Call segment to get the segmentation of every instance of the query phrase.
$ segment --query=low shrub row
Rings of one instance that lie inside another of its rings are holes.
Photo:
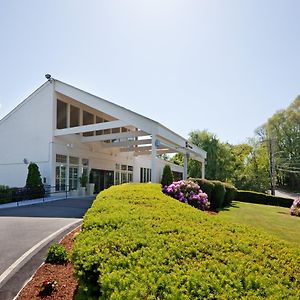
[[[80,290],[85,291],[84,299],[284,299],[300,299],[300,270],[299,259],[300,251],[295,247],[248,227],[227,222],[174,200],[161,192],[161,186],[156,184],[126,184],[119,186],[114,186],[100,193],[90,209],[84,217],[82,231],[76,238],[72,256],[76,274],[80,281]]]
[[[200,187],[208,196],[208,201],[209,199],[211,209],[216,210],[217,210],[225,206],[229,206],[234,199],[235,201],[235,196],[237,189],[232,185],[228,183],[224,183],[220,181],[214,180],[210,180],[198,178],[191,178],[189,179],[197,183]]]
[[[289,207],[289,209],[292,205],[294,200],[293,199],[280,197],[266,194],[258,192],[239,190],[238,189],[235,200],[243,202],[253,203],[260,204],[268,205],[285,207]]]

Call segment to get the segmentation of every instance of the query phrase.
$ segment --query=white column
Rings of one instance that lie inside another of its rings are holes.
[[[205,160],[202,160],[201,164],[202,168],[202,173],[201,171],[202,177],[202,179],[205,179]]]
[[[152,135],[152,139],[151,156],[151,182],[158,182],[157,179],[157,168],[156,157],[157,153],[156,144],[156,134]]]
[[[183,179],[186,180],[187,178],[187,173],[188,161],[189,155],[187,152],[184,156],[184,164]]]

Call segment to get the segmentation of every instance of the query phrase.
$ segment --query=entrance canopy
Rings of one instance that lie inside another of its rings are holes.
[[[53,84],[56,100],[56,125],[54,132],[55,137],[76,134],[80,134],[81,143],[101,143],[102,148],[112,149],[116,149],[120,152],[130,152],[135,156],[147,155],[152,157],[151,170],[152,168],[152,178],[156,178],[156,155],[176,153],[183,153],[185,163],[184,170],[184,179],[187,175],[187,161],[189,157],[200,162],[202,166],[202,177],[204,177],[204,168],[206,156],[206,152],[198,147],[190,143],[184,138],[157,122],[118,105],[90,94],[72,86],[55,79],[51,79],[51,84]],[[68,112],[66,120],[62,122],[66,125],[61,125],[59,111],[59,99],[65,98],[73,100],[81,106],[85,106],[97,111],[97,115],[79,113],[78,122],[73,120],[72,114],[72,110],[76,111],[72,104],[68,104],[64,109]]]

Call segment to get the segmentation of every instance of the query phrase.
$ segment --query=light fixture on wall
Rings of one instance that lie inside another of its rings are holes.
[[[52,78],[50,74],[45,74],[45,78],[50,82],[52,82]]]

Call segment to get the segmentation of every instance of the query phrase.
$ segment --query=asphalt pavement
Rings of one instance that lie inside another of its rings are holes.
[[[83,198],[78,198],[61,200],[11,208],[3,209],[0,210],[0,300],[12,300],[25,283],[32,275],[39,265],[44,261],[49,245],[55,241],[59,241],[63,236],[74,228],[80,225],[83,216],[94,200],[94,197],[87,197]]]

